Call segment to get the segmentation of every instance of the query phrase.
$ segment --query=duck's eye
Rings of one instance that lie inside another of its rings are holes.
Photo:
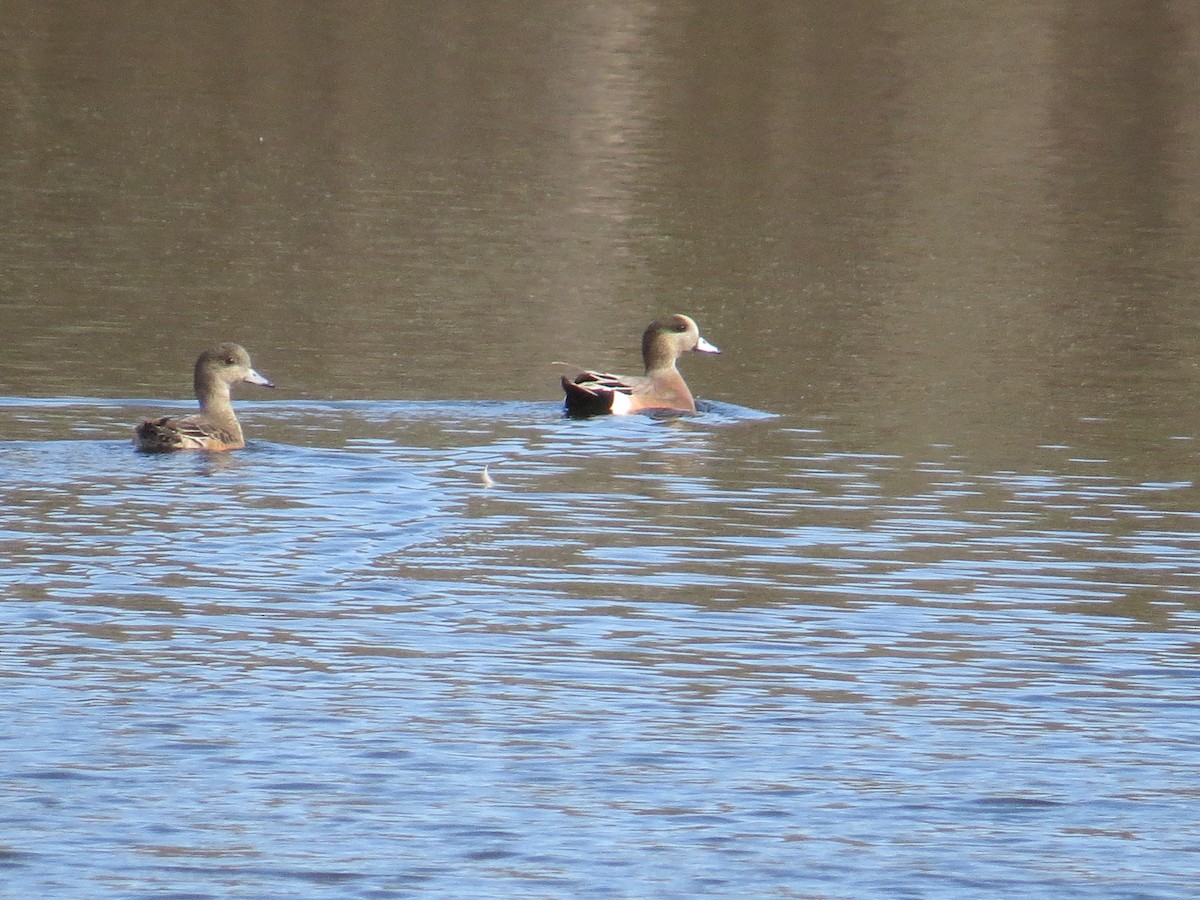
[[[235,365],[235,360],[231,357],[227,357],[223,360],[225,364],[231,366]]]

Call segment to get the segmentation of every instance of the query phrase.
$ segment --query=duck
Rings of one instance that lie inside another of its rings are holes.
[[[273,389],[274,384],[254,369],[248,352],[238,343],[224,342],[205,350],[199,355],[194,368],[194,388],[200,409],[197,415],[178,418],[169,416],[144,421],[136,427],[134,445],[138,450],[149,452],[184,450],[225,451],[243,448],[245,444],[242,430],[231,405],[231,389],[234,384],[245,383]]]
[[[568,416],[583,417],[606,414],[620,415],[652,410],[668,410],[686,413],[696,413],[695,400],[677,368],[677,358],[685,352],[720,353],[719,349],[701,336],[696,322],[685,314],[674,314],[658,318],[646,328],[642,340],[642,354],[645,373],[639,376],[624,376],[587,369],[561,362],[555,363],[561,370],[561,383],[565,393],[565,411]]]

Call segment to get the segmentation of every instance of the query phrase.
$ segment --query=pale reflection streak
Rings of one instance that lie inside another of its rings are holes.
[[[535,218],[529,251],[541,280],[533,292],[548,313],[548,348],[571,346],[574,352],[601,356],[594,364],[614,367],[632,354],[646,309],[653,310],[653,298],[646,297],[646,276],[638,253],[643,227],[637,209],[654,170],[645,163],[654,154],[652,95],[657,89],[651,32],[656,4],[638,1],[633,4],[580,6],[578,21],[551,76],[561,80],[560,89],[554,93],[556,137],[537,164],[539,181],[555,187],[544,195],[550,204]],[[620,356],[605,356],[625,331],[631,332]]]

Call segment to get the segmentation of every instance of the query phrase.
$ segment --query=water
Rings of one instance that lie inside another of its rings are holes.
[[[1196,492],[1192,483],[1130,483],[1054,448],[1055,471],[975,473],[949,450],[916,458],[848,451],[829,434],[721,403],[692,421],[566,420],[551,403],[244,403],[247,426],[339,435],[337,449],[259,440],[242,454],[139,457],[119,440],[24,440],[8,444],[0,530],[5,544],[6,878],[14,893],[352,894],[652,894],[961,895],[1045,891],[1083,896],[1183,894],[1195,846]],[[71,402],[73,414],[94,423],[135,411],[105,402]],[[8,416],[45,404],[8,402]]]
[[[1191,897],[1200,855],[1196,748],[1200,740],[1200,555],[1195,285],[1198,14],[1185,3],[1138,12],[1010,0],[978,12],[777,2],[699,8],[683,3],[186,6],[0,3],[0,193],[10,213],[0,221],[0,736],[0,894],[16,896],[366,896]],[[551,359],[634,370],[640,330],[659,313],[689,312],[723,355],[682,362],[702,414],[678,419],[564,419]],[[225,338],[243,342],[278,390],[238,389],[236,403],[250,446],[232,454],[137,455],[129,441],[140,418],[189,408],[189,369],[200,347]]]

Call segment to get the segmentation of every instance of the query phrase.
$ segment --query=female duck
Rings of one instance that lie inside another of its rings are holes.
[[[231,385],[241,382],[274,388],[274,384],[253,369],[247,350],[235,343],[221,343],[203,352],[196,361],[194,372],[194,389],[200,408],[198,415],[181,418],[165,417],[145,421],[136,427],[135,448],[150,452],[192,449],[220,451],[242,448],[245,444],[241,427],[234,414],[231,402]]]
[[[644,410],[663,409],[692,413],[696,411],[695,401],[676,366],[678,357],[685,352],[719,353],[718,349],[702,337],[694,320],[685,315],[677,314],[661,318],[650,324],[643,334],[642,351],[645,373],[641,376],[623,376],[583,369],[563,363],[556,363],[564,369],[561,380],[566,396],[566,413],[573,416],[589,416],[599,414],[626,414]]]

